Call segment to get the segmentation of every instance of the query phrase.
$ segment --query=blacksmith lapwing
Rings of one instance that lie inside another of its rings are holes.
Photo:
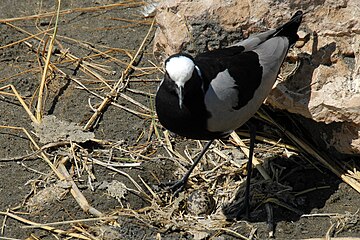
[[[206,145],[184,177],[173,186],[178,191],[182,189],[192,171],[214,139],[226,137],[233,131],[241,126],[254,115],[270,92],[289,49],[298,39],[297,31],[302,20],[303,12],[298,10],[289,21],[276,29],[271,30],[252,36],[247,39],[228,47],[202,53],[194,57],[184,53],[172,55],[165,62],[165,75],[157,91],[156,98],[156,110],[159,121],[167,129],[179,135],[193,139],[210,140]],[[245,195],[245,209],[248,216],[249,208],[249,193],[252,158],[255,134],[251,134],[250,145],[250,155],[248,165],[248,174]]]

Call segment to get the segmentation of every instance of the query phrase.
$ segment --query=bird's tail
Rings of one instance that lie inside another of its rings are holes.
[[[284,36],[288,38],[289,40],[290,46],[292,46],[297,41],[299,37],[298,38],[297,32],[302,20],[303,14],[303,12],[299,10],[294,15],[288,22],[281,26],[277,28],[275,32],[272,36]]]

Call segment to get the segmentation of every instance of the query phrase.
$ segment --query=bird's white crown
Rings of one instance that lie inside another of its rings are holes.
[[[175,56],[171,57],[166,61],[165,65],[165,69],[166,71],[169,75],[171,79],[175,82],[178,87],[183,87],[185,84],[191,77],[193,73],[195,66],[193,60],[188,57],[183,55],[178,55],[180,56]]]

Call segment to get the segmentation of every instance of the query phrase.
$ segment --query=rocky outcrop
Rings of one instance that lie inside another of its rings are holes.
[[[338,1],[328,0],[307,1],[294,0],[274,1],[252,0],[247,1],[229,0],[199,0],[195,1],[175,0],[162,1],[158,6],[156,17],[159,26],[156,33],[154,48],[155,56],[162,59],[171,54],[181,51],[185,51],[195,54],[202,51],[226,46],[248,36],[253,33],[272,28],[288,20],[295,11],[301,9],[306,13],[301,28],[301,32],[305,39],[290,54],[290,59],[285,63],[280,75],[282,79],[277,84],[268,98],[267,103],[277,108],[286,110],[326,124],[337,123],[332,132],[323,133],[323,139],[328,145],[343,153],[360,153],[360,0],[342,0]]]

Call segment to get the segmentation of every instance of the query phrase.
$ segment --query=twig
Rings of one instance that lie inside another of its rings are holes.
[[[0,87],[0,91],[1,90],[9,88],[12,90],[18,100],[29,116],[33,123],[39,124],[40,123],[30,110],[29,108],[21,96],[17,91],[15,87],[11,84],[7,85],[2,87]]]
[[[69,144],[69,142],[65,142],[65,141],[63,142],[49,143],[43,146],[37,150],[31,153],[21,156],[9,158],[0,158],[0,161],[5,162],[9,161],[13,161],[26,160],[40,153],[49,148],[57,147],[62,146]]]
[[[46,80],[51,57],[52,53],[52,50],[54,46],[54,43],[58,28],[58,26],[60,11],[61,0],[58,0],[57,12],[56,13],[56,18],[53,35],[52,34],[51,40],[49,45],[46,59],[42,77],[40,84],[38,95],[38,98],[36,112],[36,117],[39,123],[42,119],[43,104],[44,104],[43,100],[43,96]]]
[[[99,165],[107,167],[107,166],[112,167],[140,167],[141,165],[141,163],[140,162],[130,163],[110,163],[108,162],[106,163],[102,161],[96,159],[92,157],[88,159],[95,163]]]
[[[28,138],[30,140],[37,150],[41,149],[26,129],[21,127],[9,126],[4,126],[0,125],[0,128],[5,128],[17,130],[20,130],[24,132]],[[53,171],[58,177],[60,180],[64,180],[64,176],[60,173],[52,163],[45,153],[41,151],[41,156],[46,163],[48,164]]]
[[[13,46],[30,39],[35,38],[39,35],[44,34],[54,29],[55,28],[49,28],[51,29],[47,29],[37,33],[24,38],[19,40],[3,46],[0,46],[0,50],[6,48]]]
[[[45,226],[52,226],[70,224],[79,223],[96,221],[109,220],[115,220],[119,217],[115,216],[104,216],[106,217],[89,218],[85,219],[81,219],[65,221],[48,223],[35,224],[28,226],[22,226],[22,228],[37,228]]]
[[[118,82],[116,83],[115,84],[109,94],[108,94],[100,105],[84,127],[84,130],[88,130],[92,128],[94,124],[99,117],[107,106],[111,103],[113,98],[116,96],[120,89],[119,88],[121,84],[123,84],[124,79],[126,78],[130,71],[133,65],[137,58],[140,54],[145,44],[145,43],[149,36],[152,31],[155,21],[155,19],[154,19],[146,35],[136,53],[130,62],[127,67],[122,73],[122,75]]]
[[[92,239],[81,234],[74,233],[69,231],[66,231],[54,228],[54,227],[47,226],[43,226],[40,224],[29,220],[21,217],[9,212],[0,212],[0,214],[14,219],[21,222],[26,224],[38,226],[40,228],[49,231],[59,234],[72,237],[79,239],[89,240],[93,240]]]
[[[71,188],[70,191],[74,198],[83,210],[84,212],[89,213],[95,216],[102,217],[103,215],[101,212],[94,208],[90,206],[88,202],[81,192],[80,191],[75,183],[72,179],[66,168],[63,163],[63,162],[67,161],[67,157],[63,157],[63,159],[59,162],[58,166],[58,170],[64,177],[67,182],[71,184]]]
[[[110,102],[110,104],[120,108],[133,114],[139,116],[149,118],[151,117],[151,115],[139,112],[132,109],[126,107],[114,102]],[[74,78],[67,76],[70,79],[79,85],[80,87],[88,92],[93,95],[103,100],[104,102],[106,99],[106,97],[101,96],[101,95],[94,92],[90,90],[83,84],[78,80]],[[94,111],[97,111],[97,109],[94,109]]]
[[[89,12],[100,11],[114,8],[123,6],[126,7],[136,7],[144,4],[136,2],[132,3],[128,3],[120,2],[122,3],[118,3],[101,6],[94,7],[80,8],[69,9],[63,10],[59,12],[60,15],[69,14],[79,12]],[[12,22],[16,21],[27,20],[42,18],[49,17],[51,17],[57,12],[53,11],[51,12],[45,13],[27,16],[21,17],[2,19],[0,19],[0,23]]]
[[[230,229],[224,228],[218,228],[214,230],[219,230],[225,232],[234,236],[240,239],[246,240],[250,240],[250,239],[235,231]]]

